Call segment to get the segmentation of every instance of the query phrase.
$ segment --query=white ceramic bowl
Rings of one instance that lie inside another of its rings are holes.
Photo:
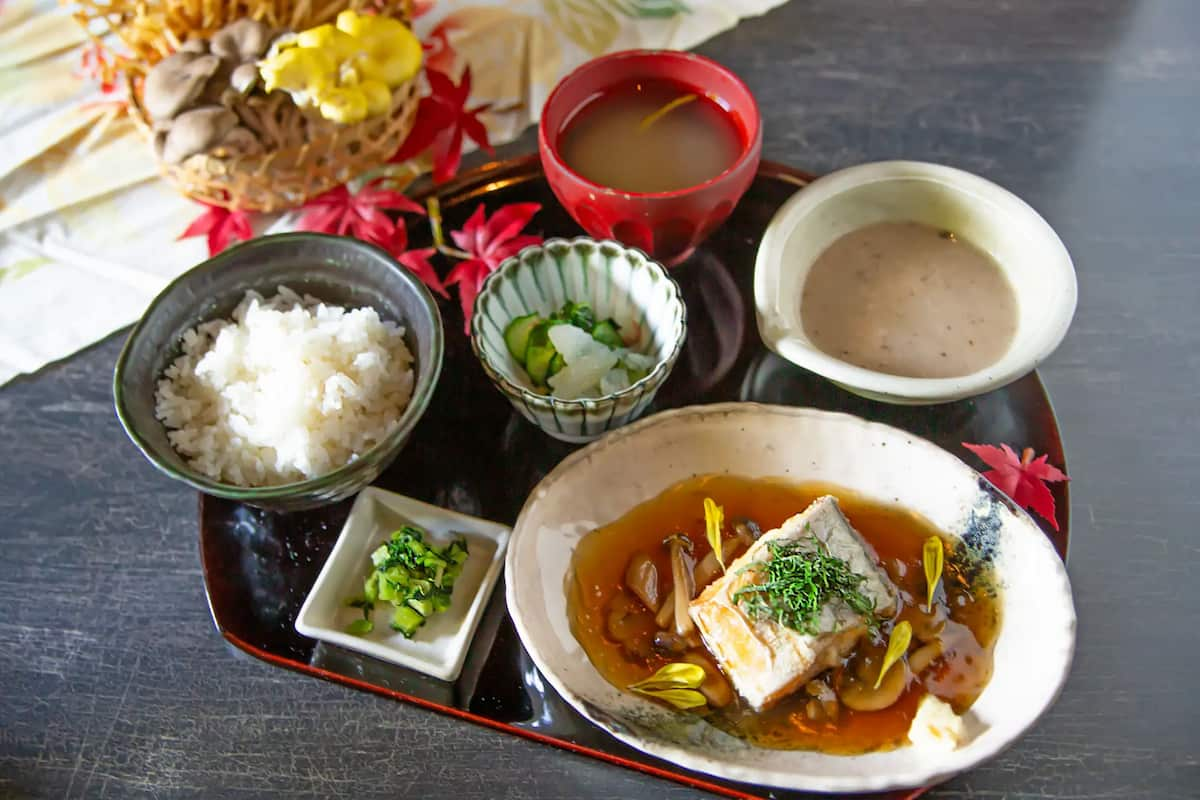
[[[510,531],[506,526],[447,510],[372,486],[364,489],[355,500],[343,529],[297,616],[295,626],[298,633],[413,669],[445,681],[457,681],[477,628],[500,575]],[[468,557],[452,591],[450,608],[431,617],[410,640],[386,624],[392,612],[391,605],[381,602],[374,612],[375,630],[362,637],[346,633],[346,625],[362,617],[361,610],[347,606],[347,598],[359,596],[365,579],[372,569],[370,554],[403,525],[416,525],[426,530],[430,542],[440,547],[460,538],[467,540]]]
[[[679,287],[662,266],[638,250],[613,242],[580,237],[571,240],[551,239],[538,246],[528,247],[504,262],[487,278],[475,302],[471,326],[471,346],[489,377],[519,413],[553,437],[568,442],[588,442],[641,416],[674,367],[686,335],[686,309]],[[636,324],[641,336],[631,349],[656,357],[656,364],[649,374],[622,391],[595,398],[563,399],[535,392],[526,373],[509,352],[502,333],[513,318],[535,312],[546,318],[569,301],[590,303],[598,319],[613,318],[624,329]]]
[[[693,407],[661,413],[625,428],[567,457],[533,490],[513,530],[506,561],[507,604],[518,633],[542,675],[582,714],[627,744],[687,768],[738,781],[806,791],[865,792],[936,783],[996,755],[1031,727],[1057,696],[1069,671],[1075,640],[1075,613],[1065,567],[1036,523],[963,462],[933,444],[901,430],[847,415],[792,407],[731,403]],[[757,748],[718,730],[697,716],[674,711],[611,686],[594,668],[569,629],[565,590],[573,550],[580,538],[675,484],[698,474],[722,474],[832,483],[914,511],[963,544],[969,557],[993,565],[1000,595],[1001,625],[994,651],[994,676],[965,717],[969,741],[948,754],[911,747],[853,756]]]
[[[825,377],[860,395],[896,404],[924,404],[952,401],[996,389],[1027,374],[1052,353],[1066,334],[1076,308],[1077,288],[1073,265],[1065,246],[1047,222],[1020,198],[990,181],[955,168],[919,162],[893,161],[860,165],[832,173],[802,189],[780,208],[766,230],[758,251],[755,272],[755,298],[759,331],[767,347],[790,361]],[[989,254],[998,263],[1015,291],[1018,309],[1018,328],[1009,349],[998,361],[970,375],[952,378],[926,379],[890,375],[847,363],[816,348],[804,334],[800,305],[801,291],[813,262],[838,238],[856,229],[882,221],[914,221],[950,230]]]

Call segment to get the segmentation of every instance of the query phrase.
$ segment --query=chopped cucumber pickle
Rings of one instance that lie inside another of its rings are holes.
[[[431,616],[435,611],[433,602],[431,598],[426,597],[424,598],[412,598],[407,601],[409,606],[424,618]]]
[[[611,320],[606,320],[596,324],[596,325],[591,331],[592,337],[599,342],[613,349],[622,348],[624,344],[620,337],[616,323]]]
[[[523,363],[525,353],[531,332],[541,321],[540,317],[534,313],[515,318],[506,328],[504,335],[506,345],[510,353],[514,358]]]
[[[604,387],[626,387],[646,376],[656,363],[652,357],[627,349],[620,325],[612,317],[598,321],[590,304],[568,301],[558,310],[544,318],[535,313],[516,317],[507,325],[503,334],[506,347],[515,360],[523,367],[535,391],[565,398],[596,397],[609,393]],[[575,333],[568,337],[558,335],[576,328],[590,335],[590,339]],[[560,325],[570,325],[551,337],[550,329]],[[616,365],[612,365],[615,353]]]
[[[348,625],[346,630],[353,635],[361,636],[371,632],[374,626],[370,619],[363,618],[355,620]]]
[[[524,355],[524,366],[534,384],[540,386],[545,385],[549,372],[551,362],[557,353],[550,341],[548,333],[552,323],[547,321],[542,321],[534,328],[528,338],[528,342]]]
[[[390,627],[402,633],[406,638],[412,638],[415,633],[425,623],[425,617],[411,607],[402,606],[395,609]]]
[[[394,607],[391,628],[410,639],[431,615],[449,608],[455,581],[460,575],[468,554],[467,541],[459,539],[441,549],[424,541],[425,530],[415,526],[405,526],[391,534],[390,538],[372,553],[371,559],[374,569],[364,582],[363,594],[347,601],[351,605],[362,609],[363,617],[352,622],[345,628],[347,633],[360,636],[370,633],[374,628],[371,615],[377,602],[388,602]]]

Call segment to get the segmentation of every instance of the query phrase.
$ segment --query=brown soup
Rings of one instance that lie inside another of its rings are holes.
[[[801,311],[805,334],[817,348],[844,361],[879,372],[914,378],[947,378],[972,374],[998,361],[1008,349],[1017,328],[1017,298],[999,266],[985,252],[945,231],[915,222],[881,222],[845,234],[822,252],[810,270],[802,290]]]
[[[735,163],[743,148],[743,137],[733,117],[713,99],[680,84],[662,79],[621,83],[584,104],[568,122],[557,143],[563,159],[570,168],[594,184],[629,192],[654,193],[673,191],[699,185],[721,174]]]
[[[945,568],[932,612],[926,612],[922,546],[927,537],[940,534],[929,522],[899,507],[877,503],[838,487],[726,476],[701,476],[681,483],[583,538],[575,551],[567,605],[573,632],[599,673],[620,689],[651,675],[664,664],[681,659],[657,654],[640,637],[654,634],[653,614],[642,606],[623,583],[626,566],[636,553],[645,552],[655,561],[664,593],[670,589],[670,559],[660,541],[669,533],[682,530],[692,540],[697,561],[708,553],[702,502],[707,496],[724,506],[726,520],[753,519],[765,533],[827,493],[835,496],[848,519],[873,549],[900,593],[900,612],[871,639],[866,636],[842,665],[815,678],[834,689],[847,671],[866,670],[876,674],[892,626],[902,618],[914,625],[913,650],[934,626],[944,624],[939,633],[945,652],[911,680],[898,701],[887,709],[866,712],[840,707],[834,720],[826,713],[810,714],[810,695],[804,687],[765,712],[755,712],[738,698],[722,709],[699,709],[711,724],[763,747],[782,749],[810,749],[847,754],[889,749],[903,744],[920,698],[927,692],[942,698],[960,714],[972,704],[991,677],[992,649],[999,625],[999,609],[988,575],[967,576],[948,540]],[[646,618],[640,625],[635,616],[624,616],[622,636],[633,630],[635,634],[621,642],[610,633],[610,615],[618,608],[633,608]]]

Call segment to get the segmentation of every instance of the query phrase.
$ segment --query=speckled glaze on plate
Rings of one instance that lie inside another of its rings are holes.
[[[616,432],[565,459],[533,491],[514,527],[506,564],[508,610],[526,648],[548,682],[582,714],[627,744],[685,767],[729,779],[821,792],[861,792],[913,787],[944,780],[997,754],[1024,733],[1056,699],[1069,671],[1075,640],[1075,613],[1065,566],[1034,521],[961,460],[927,441],[899,429],[847,415],[804,408],[726,402],[667,411]],[[1001,625],[994,651],[994,672],[985,690],[964,717],[969,740],[951,754],[909,747],[854,756],[757,748],[708,724],[698,715],[677,712],[613,686],[593,667],[570,629],[564,581],[569,581],[572,553],[582,537],[685,479],[709,474],[828,483],[917,513],[963,545],[969,570],[990,567],[998,585]]]
[[[795,800],[815,795],[711,777],[658,759],[620,742],[579,714],[547,683],[523,648],[506,611],[503,592],[495,592],[470,646],[461,676],[451,684],[305,637],[294,630],[296,616],[344,524],[351,502],[296,514],[273,514],[230,500],[200,496],[200,546],[206,590],[216,627],[233,648],[275,665],[339,683],[728,797]],[[1001,442],[1032,447],[1068,471],[1054,411],[1036,373],[979,398],[931,407],[896,407],[855,396],[767,351],[757,335],[752,290],[755,247],[772,215],[812,177],[785,165],[763,162],[754,183],[730,217],[685,264],[670,271],[688,304],[688,337],[674,369],[656,397],[649,412],[690,404],[743,400],[842,411],[905,429],[967,459],[960,442]],[[374,485],[460,512],[512,525],[533,486],[576,447],[551,438],[523,418],[491,384],[462,333],[462,318],[456,301],[439,301],[446,328],[444,364],[434,397],[401,456],[376,481]],[[534,202],[543,204],[531,227],[547,236],[573,237],[583,232],[556,203],[534,156],[486,165],[438,188],[445,225],[457,230],[481,203],[491,212],[505,203]],[[1052,485],[1061,531],[1041,527],[1060,555],[1066,556],[1069,526],[1069,484]],[[431,247],[428,225],[414,218],[408,229],[411,247]],[[875,800],[903,800],[921,792],[908,790],[868,795]]]

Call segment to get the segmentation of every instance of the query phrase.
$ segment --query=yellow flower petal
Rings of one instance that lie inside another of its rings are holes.
[[[685,710],[705,706],[707,701],[702,693],[693,689],[635,689],[634,691],[656,699],[663,700],[678,709]]]
[[[873,688],[878,689],[890,668],[907,652],[912,636],[912,625],[907,621],[900,621],[892,630],[879,674]]]
[[[674,662],[665,665],[653,675],[628,687],[633,690],[646,690],[655,691],[684,688],[694,689],[699,687],[707,677],[703,668],[695,664],[684,662]]]
[[[923,547],[923,564],[927,585],[927,605],[932,611],[932,605],[937,586],[941,578],[944,566],[944,554],[943,545],[940,537],[933,535],[926,540]]]
[[[723,573],[726,569],[721,538],[721,532],[724,520],[724,512],[723,507],[719,506],[710,498],[705,498],[703,502],[706,524],[706,534],[707,540]]]

